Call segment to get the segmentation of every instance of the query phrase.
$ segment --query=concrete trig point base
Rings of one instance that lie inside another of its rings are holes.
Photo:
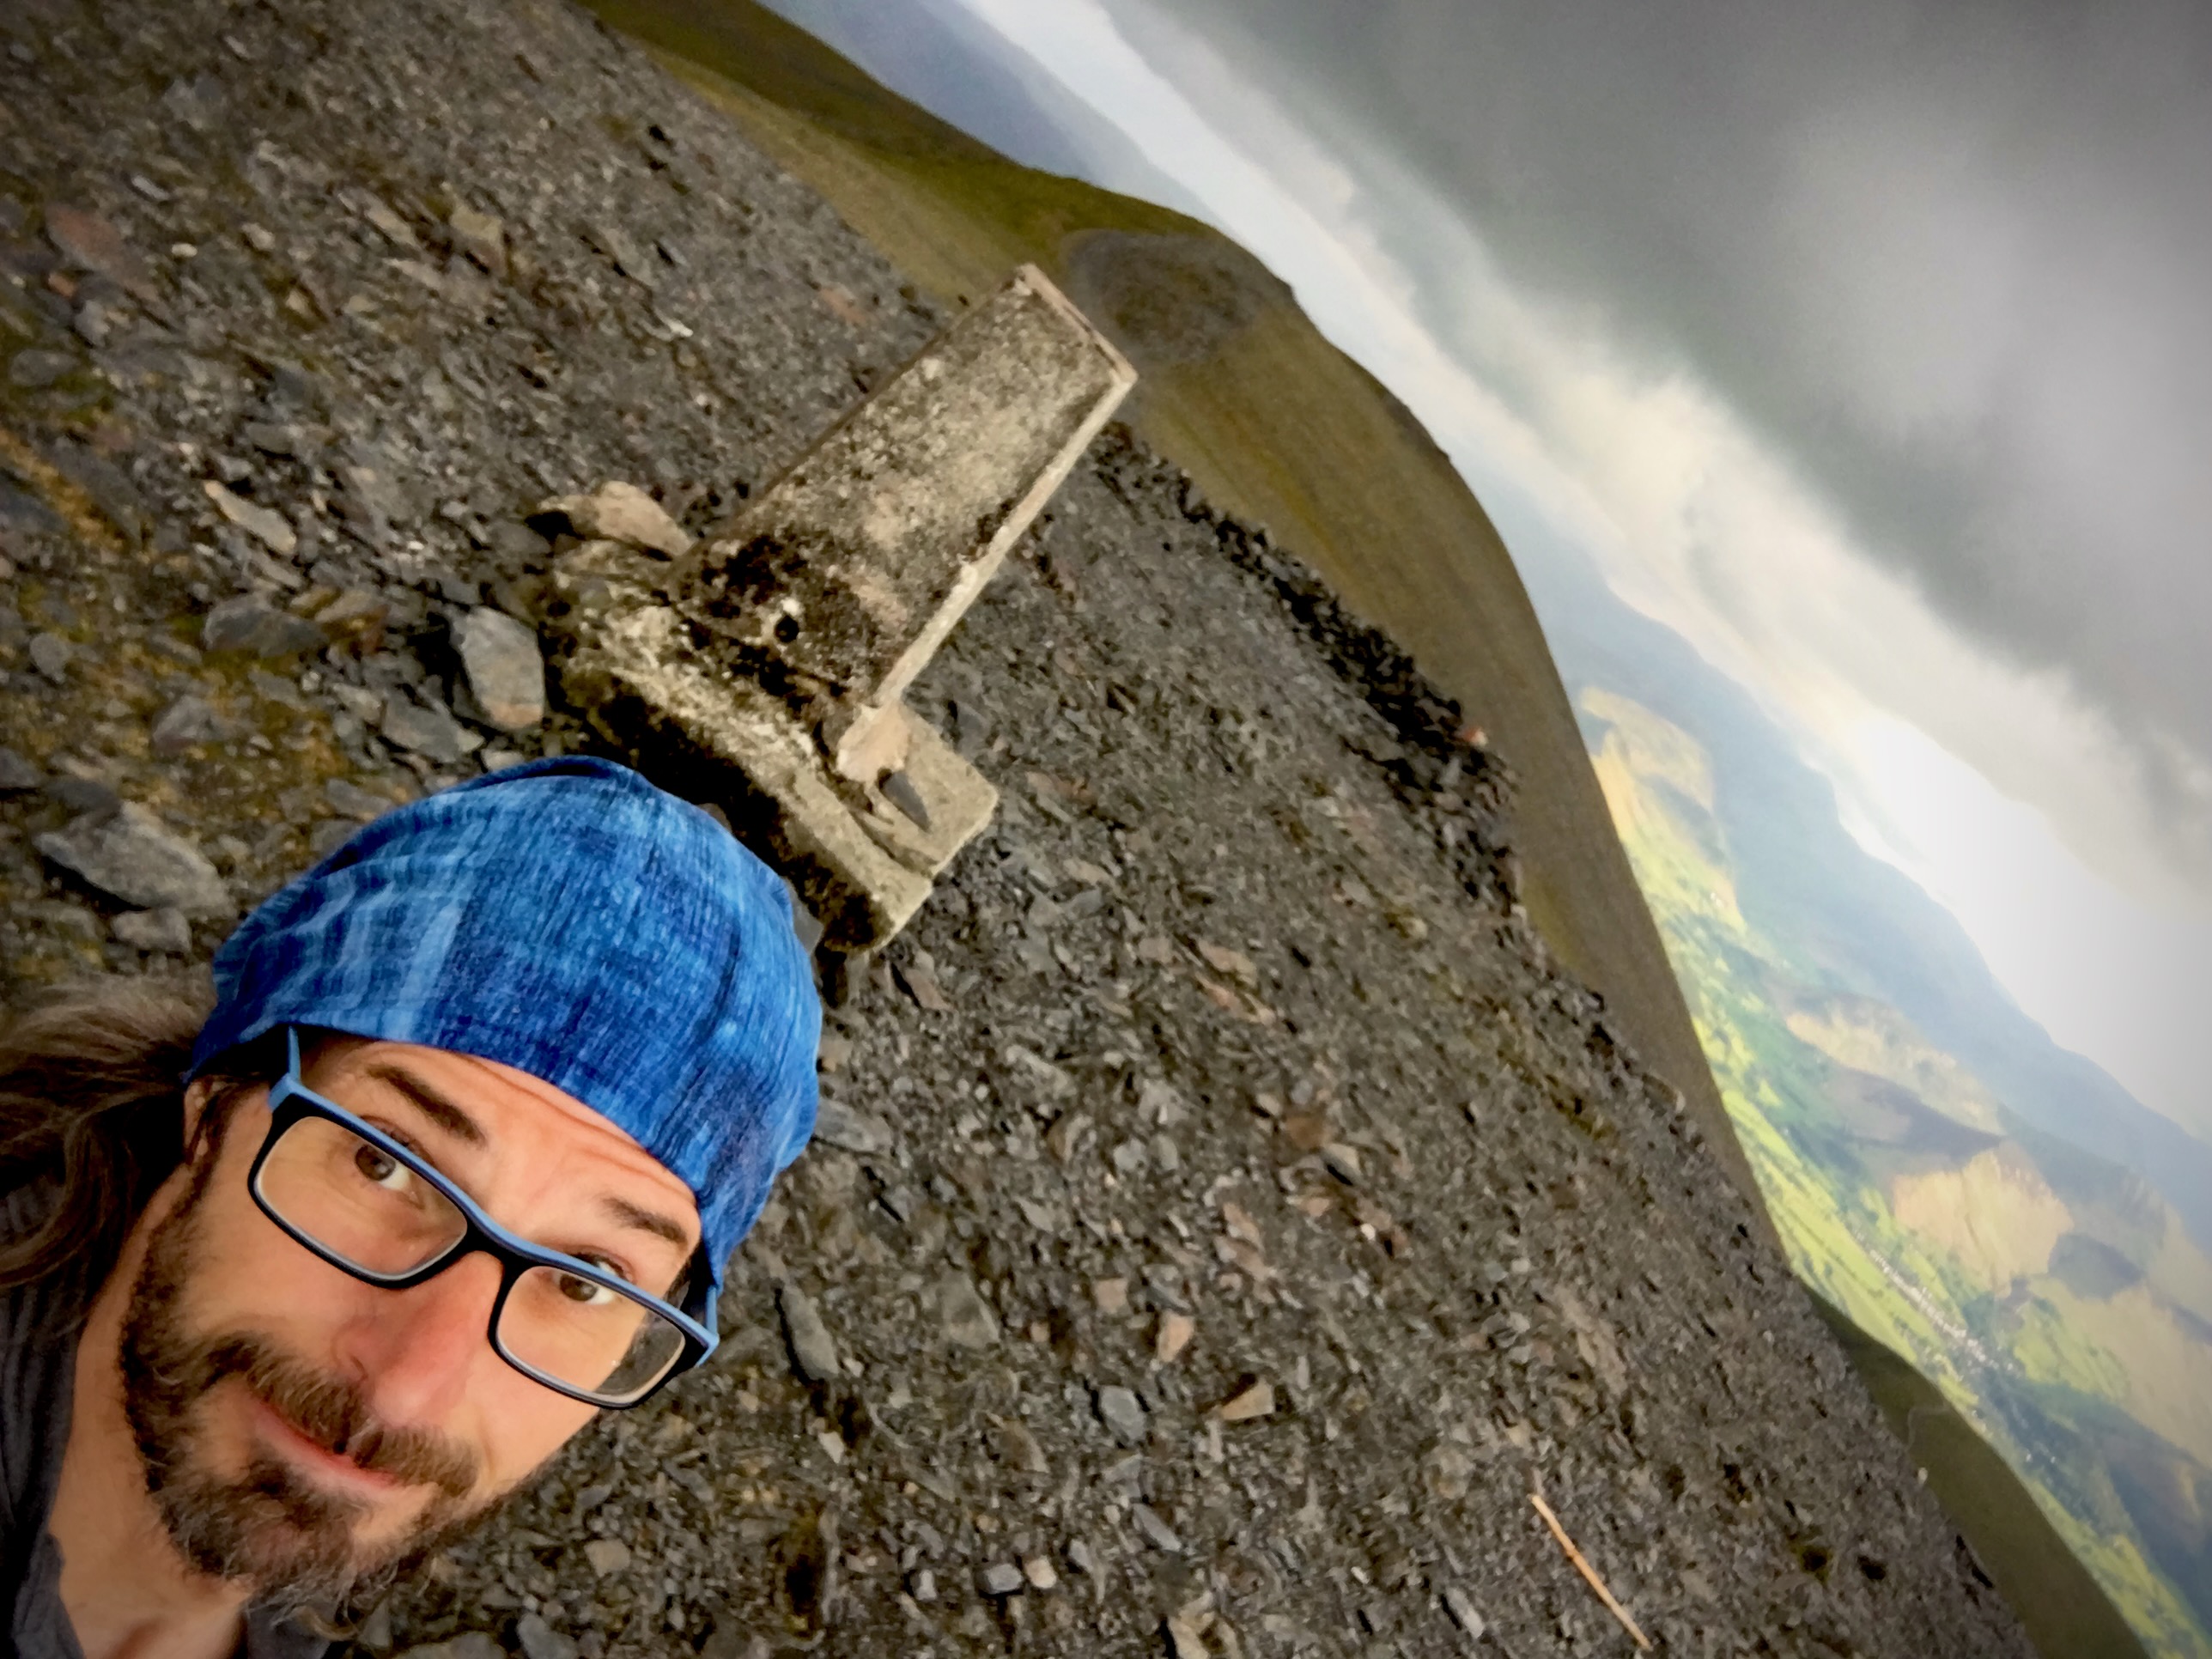
[[[824,928],[823,945],[847,954],[872,948],[894,935],[927,897],[935,875],[992,817],[997,791],[902,702],[905,692],[1136,380],[1128,363],[1038,271],[1025,265],[993,297],[965,315],[730,521],[670,560],[627,542],[589,539],[556,562],[550,618],[566,697],[652,776],[692,799],[721,806],[741,836],[779,866]]]

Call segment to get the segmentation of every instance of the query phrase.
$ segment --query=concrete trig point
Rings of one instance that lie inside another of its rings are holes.
[[[781,868],[824,928],[823,945],[847,953],[868,950],[894,935],[929,895],[933,878],[993,816],[998,792],[902,702],[904,693],[1135,381],[1134,370],[1037,270],[1025,265],[993,297],[964,316],[733,518],[673,559],[657,558],[627,542],[588,540],[555,564],[550,624],[567,698],[660,782],[694,799],[721,806],[739,834]]]

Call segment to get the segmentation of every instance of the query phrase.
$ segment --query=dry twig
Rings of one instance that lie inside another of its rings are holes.
[[[1650,1650],[1652,1644],[1606,1586],[1600,1577],[1566,1533],[1553,1511],[1540,1493],[1530,1493],[1533,1504],[1570,1560],[1607,1608],[1634,1640],[1640,1650]]]

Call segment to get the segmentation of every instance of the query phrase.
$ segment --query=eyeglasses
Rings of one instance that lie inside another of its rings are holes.
[[[398,1291],[420,1285],[479,1250],[500,1261],[503,1277],[489,1316],[488,1340],[505,1362],[546,1387],[594,1407],[636,1407],[674,1376],[699,1364],[716,1346],[712,1282],[699,1256],[687,1268],[680,1307],[645,1292],[602,1267],[532,1243],[501,1227],[447,1177],[406,1145],[310,1089],[302,1082],[299,1034],[288,1030],[289,1068],[269,1094],[273,1123],[249,1176],[249,1191],[269,1218],[314,1255],[371,1285]]]

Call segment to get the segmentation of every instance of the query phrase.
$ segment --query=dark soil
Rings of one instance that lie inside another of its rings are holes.
[[[1005,790],[1001,815],[828,1028],[824,1129],[736,1262],[717,1359],[638,1412],[605,1418],[476,1542],[434,1561],[359,1631],[372,1651],[449,1641],[448,1654],[1363,1653],[1629,1651],[1631,1641],[1570,1565],[1529,1501],[1539,1492],[1657,1648],[1681,1654],[2023,1655],[2027,1645],[1696,1132],[1547,955],[1516,903],[1508,778],[1385,642],[1345,619],[1287,557],[1195,502],[1175,471],[1111,433],[925,678],[915,700]],[[787,461],[936,326],[891,269],[640,54],[562,5],[416,0],[15,2],[0,23],[0,957],[11,993],[92,969],[137,973],[205,955],[226,925],[119,902],[44,858],[35,838],[135,801],[251,902],[375,809],[510,757],[584,742],[565,714],[519,738],[483,729],[454,669],[451,623],[480,605],[528,617],[548,549],[520,524],[537,498],[621,477],[651,487],[696,529]],[[473,262],[453,221],[462,206],[503,221],[507,256]]]

